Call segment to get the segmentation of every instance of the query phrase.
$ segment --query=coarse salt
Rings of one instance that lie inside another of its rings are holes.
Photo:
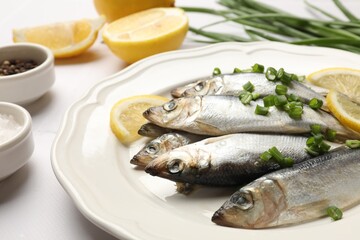
[[[0,144],[4,143],[5,142],[16,135],[21,129],[21,127],[18,123],[14,118],[14,116],[8,114],[4,114],[0,113]]]

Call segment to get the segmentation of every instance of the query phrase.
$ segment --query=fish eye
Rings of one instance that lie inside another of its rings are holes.
[[[174,159],[170,161],[167,165],[168,170],[171,174],[175,174],[179,173],[183,170],[184,166],[184,164],[182,160],[180,159]]]
[[[253,204],[253,200],[251,194],[248,192],[238,192],[240,193],[236,193],[231,196],[230,201],[235,204],[241,209],[243,210],[247,210],[251,208],[252,208]]]
[[[172,100],[173,101],[168,102],[163,105],[163,109],[167,111],[171,111],[175,109],[177,106],[176,102]]]
[[[159,148],[158,144],[153,143],[149,143],[146,148],[147,149],[145,149],[148,154],[154,154],[158,152],[159,150]]]
[[[200,91],[204,88],[204,83],[202,82],[198,83],[194,88],[195,90],[199,92]]]

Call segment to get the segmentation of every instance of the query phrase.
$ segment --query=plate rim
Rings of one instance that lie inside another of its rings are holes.
[[[167,52],[152,56],[139,61],[95,83],[76,101],[67,109],[62,119],[52,144],[50,156],[52,169],[58,181],[70,197],[79,211],[91,222],[100,228],[118,238],[125,239],[140,239],[123,227],[119,226],[101,218],[87,206],[85,199],[82,198],[74,186],[64,173],[60,167],[55,153],[61,138],[66,132],[67,125],[72,125],[75,123],[68,120],[78,112],[78,110],[87,105],[89,100],[93,97],[95,102],[98,103],[98,99],[97,91],[102,89],[104,86],[111,85],[111,81],[125,81],[121,77],[134,71],[137,72],[158,62],[175,58],[179,55],[185,56],[196,53],[216,52],[220,49],[225,50],[234,48],[246,52],[252,49],[256,50],[261,49],[279,50],[292,53],[308,53],[313,55],[315,52],[320,55],[329,54],[350,58],[360,58],[357,54],[337,49],[322,47],[305,46],[293,45],[285,43],[260,41],[262,42],[239,43],[233,42],[219,43],[198,47]]]

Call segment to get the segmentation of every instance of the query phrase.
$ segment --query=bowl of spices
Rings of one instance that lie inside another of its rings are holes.
[[[0,101],[4,101],[22,105],[26,105],[36,100],[45,94],[51,87],[55,81],[54,62],[54,58],[51,50],[46,47],[37,44],[29,43],[18,43],[0,47]]]
[[[23,166],[30,158],[34,150],[34,142],[32,132],[32,122],[31,117],[28,111],[19,105],[7,102],[0,102],[0,180],[2,180],[14,173]]]

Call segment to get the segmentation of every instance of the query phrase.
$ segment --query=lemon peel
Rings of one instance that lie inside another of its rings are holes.
[[[329,108],[332,113],[343,125],[360,133],[360,103],[355,101],[351,99],[347,96],[334,90],[330,90],[326,98],[326,101]]]
[[[105,22],[105,16],[99,16],[101,17],[90,19],[85,19],[63,22],[53,23],[45,25],[15,29],[13,29],[13,42],[27,42],[36,43],[47,47],[51,49],[55,58],[64,58],[73,57],[81,54],[93,45],[97,37],[98,32]]]
[[[129,144],[141,138],[141,136],[137,133],[140,127],[148,121],[143,117],[142,113],[149,108],[153,106],[158,106],[163,104],[168,101],[168,98],[156,95],[140,95],[122,99],[115,103],[112,108],[110,114],[110,126],[112,131],[121,143],[125,144]]]
[[[128,63],[132,63],[149,56],[159,53],[178,49],[181,45],[185,37],[188,30],[188,19],[184,11],[179,8],[155,8],[132,14],[117,20],[104,27],[103,34],[103,38],[105,43],[116,56]]]
[[[360,103],[360,70],[356,69],[348,68],[326,68],[321,70],[314,72],[307,76],[307,80],[314,85],[322,87],[328,89],[333,89],[346,95]]]

